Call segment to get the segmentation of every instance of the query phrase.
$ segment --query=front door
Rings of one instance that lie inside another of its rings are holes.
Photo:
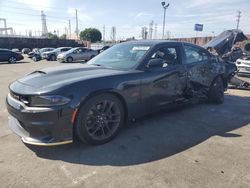
[[[147,104],[153,107],[163,107],[170,103],[172,103],[179,98],[182,98],[186,87],[187,76],[185,68],[182,64],[181,57],[181,51],[179,46],[168,45],[164,45],[155,50],[151,58],[152,59],[159,58],[163,60],[163,66],[159,67],[155,67],[149,68],[145,71],[144,75],[145,77],[142,81],[142,97]]]

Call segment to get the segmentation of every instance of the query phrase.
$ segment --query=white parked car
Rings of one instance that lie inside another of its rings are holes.
[[[87,61],[91,59],[97,55],[98,55],[98,52],[94,50],[82,47],[76,47],[78,48],[73,48],[70,50],[64,53],[62,53],[57,56],[57,60],[60,62],[66,62],[70,63],[73,62],[80,61],[84,60]]]
[[[240,75],[244,75],[248,76],[246,75],[250,76],[250,59],[238,59],[236,62],[236,64],[239,76]]]
[[[239,59],[236,61],[236,65],[238,70],[238,74],[241,75],[246,76],[250,76],[250,42],[249,42],[245,45],[244,50],[243,57]]]

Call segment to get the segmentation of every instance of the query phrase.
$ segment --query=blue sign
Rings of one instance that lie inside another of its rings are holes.
[[[203,24],[195,24],[194,30],[197,31],[203,31]]]

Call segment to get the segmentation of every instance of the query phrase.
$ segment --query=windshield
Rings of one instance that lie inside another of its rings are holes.
[[[114,46],[105,51],[94,58],[87,63],[90,64],[107,67],[117,69],[130,69],[136,65],[142,58],[150,48],[150,46],[130,43],[123,43]]]

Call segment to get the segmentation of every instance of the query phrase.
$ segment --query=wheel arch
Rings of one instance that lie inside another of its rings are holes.
[[[73,63],[74,59],[71,55],[67,57],[66,60],[68,63],[68,59],[71,58]]]
[[[107,90],[102,90],[93,92],[88,95],[84,98],[85,99],[81,101],[76,110],[77,110],[76,114],[74,119],[76,119],[78,115],[79,109],[89,100],[93,97],[98,95],[105,94],[110,94],[114,96],[119,99],[122,104],[124,111],[125,122],[127,121],[128,117],[128,110],[127,103],[125,99],[120,93],[110,89],[105,89]],[[75,126],[75,121],[73,123]]]
[[[219,74],[215,77],[214,77],[213,81],[211,83],[210,88],[212,86],[218,77],[222,77],[221,78],[223,82],[224,89],[226,89],[228,86],[228,79],[223,75],[225,74]]]

